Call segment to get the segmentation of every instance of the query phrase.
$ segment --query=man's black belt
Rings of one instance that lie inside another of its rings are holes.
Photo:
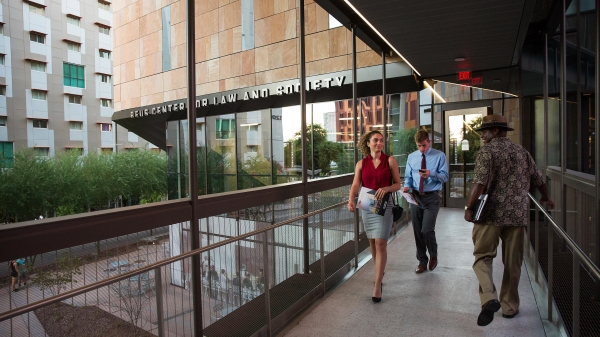
[[[440,192],[441,191],[425,191],[427,192],[423,192],[422,194],[427,195],[432,194],[436,194]]]

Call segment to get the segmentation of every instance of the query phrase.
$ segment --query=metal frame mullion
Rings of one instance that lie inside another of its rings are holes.
[[[186,43],[187,47],[187,77],[188,92],[187,103],[188,107],[189,167],[189,192],[191,207],[190,229],[191,231],[191,245],[192,250],[199,249],[201,245],[200,238],[200,231],[198,221],[198,205],[197,162],[196,107],[195,103],[196,91],[195,44],[195,1],[191,0],[187,0],[187,18],[186,27],[187,39]],[[195,254],[192,257],[191,269],[192,267],[193,315],[194,335],[203,335],[202,302],[202,297],[201,262],[199,254]]]
[[[597,56],[600,55],[600,0],[595,1],[596,14],[595,18],[596,22],[595,61],[595,137],[594,141],[595,145],[595,192],[596,200],[595,198],[596,207],[595,218],[596,227],[599,228],[600,216],[600,146],[598,133],[600,129],[600,57]],[[596,231],[596,236],[595,240],[596,244],[596,261],[594,261],[596,265],[600,265],[600,231]],[[596,282],[596,289],[595,300],[600,302],[600,282]]]
[[[583,164],[583,145],[587,143],[582,142],[584,138],[583,133],[581,101],[581,47],[580,22],[581,22],[580,7],[580,0],[576,0],[576,26],[577,24],[576,33],[576,63],[577,61],[576,70],[577,73],[576,78],[576,92],[577,96],[576,100],[577,126],[577,168],[579,172],[582,172]]]
[[[300,107],[301,111],[302,159],[302,184],[304,189],[303,192],[303,214],[308,214],[307,171],[307,141],[306,137],[307,133],[306,116],[306,70],[305,47],[305,15],[304,0],[299,0],[299,24],[300,28],[299,41],[299,48],[300,88]],[[308,218],[303,218],[303,246],[304,250],[303,255],[304,263],[303,270],[304,274],[309,274],[309,241]]]

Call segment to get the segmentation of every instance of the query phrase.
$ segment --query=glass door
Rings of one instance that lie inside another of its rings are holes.
[[[480,127],[483,116],[488,114],[489,107],[474,108],[448,111],[445,111],[445,152],[448,162],[449,176],[449,180],[445,189],[446,207],[454,207],[463,208],[466,203],[474,177],[475,160],[479,149],[481,145],[480,133],[475,131],[476,128]]]

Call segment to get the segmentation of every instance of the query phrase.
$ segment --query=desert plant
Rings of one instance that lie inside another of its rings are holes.
[[[32,279],[31,283],[39,287],[43,291],[48,290],[54,296],[58,295],[62,291],[67,289],[67,285],[71,283],[78,283],[74,278],[75,275],[81,275],[81,269],[82,263],[80,258],[71,255],[67,253],[63,253],[58,258],[56,262],[56,268],[48,268],[37,270],[39,271],[34,270],[35,275]]]
[[[140,331],[138,328],[138,324],[146,307],[147,307],[150,301],[150,298],[147,292],[149,285],[149,280],[142,277],[149,274],[141,274],[137,276],[137,280],[127,279],[114,284],[112,287],[119,299],[118,303],[113,304],[113,306],[118,306],[118,310],[123,311],[131,324],[131,328],[132,336],[137,336]]]

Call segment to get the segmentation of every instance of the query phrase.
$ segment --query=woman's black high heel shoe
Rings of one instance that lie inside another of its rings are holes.
[[[381,301],[382,297],[372,297],[372,301],[376,303],[379,303]],[[382,292],[382,283],[381,285],[381,294]]]

